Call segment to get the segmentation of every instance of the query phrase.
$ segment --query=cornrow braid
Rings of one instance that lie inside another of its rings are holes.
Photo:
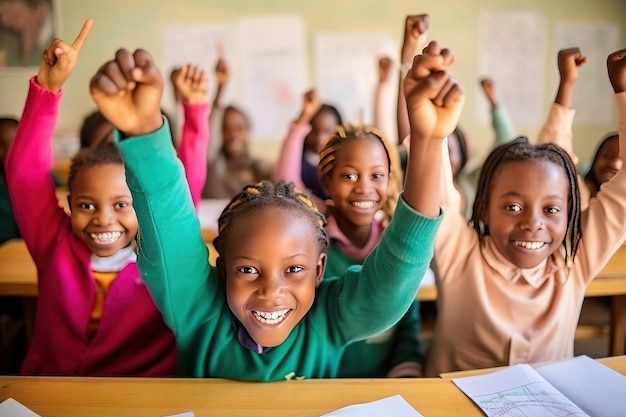
[[[329,241],[325,228],[326,220],[323,214],[318,211],[314,203],[308,195],[296,188],[293,182],[277,182],[263,181],[256,184],[252,184],[243,188],[241,192],[232,199],[222,212],[218,220],[218,234],[213,243],[217,253],[223,253],[225,243],[234,220],[241,215],[261,208],[276,207],[296,210],[303,214],[310,219],[317,235],[317,241],[321,252],[327,252]]]
[[[67,185],[70,190],[79,170],[84,167],[111,164],[115,164],[124,165],[123,160],[115,144],[103,144],[99,146],[90,148],[83,148],[73,157],[71,161],[67,184]]]
[[[337,127],[336,131],[328,140],[320,151],[320,158],[318,168],[320,180],[330,174],[336,165],[336,154],[343,144],[353,141],[363,139],[373,138],[380,141],[386,153],[390,176],[387,194],[387,198],[382,208],[385,222],[389,223],[396,207],[399,196],[403,188],[402,183],[403,176],[401,168],[400,159],[397,150],[385,137],[383,133],[373,127],[363,126],[342,125]]]
[[[569,185],[568,224],[563,244],[566,252],[566,261],[572,262],[576,254],[581,236],[580,219],[581,215],[580,200],[580,190],[575,167],[568,153],[560,147],[551,143],[536,145],[530,144],[527,137],[521,136],[514,140],[496,147],[488,156],[481,170],[470,223],[478,234],[480,239],[484,236],[489,234],[489,227],[482,221],[487,209],[488,200],[493,179],[498,170],[507,162],[520,161],[534,161],[541,160],[551,162],[563,168],[567,176]]]

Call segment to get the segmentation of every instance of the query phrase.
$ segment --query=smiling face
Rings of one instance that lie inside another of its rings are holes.
[[[311,121],[311,130],[305,139],[304,148],[316,154],[318,154],[326,142],[333,134],[336,131],[339,121],[334,113],[329,110],[322,110],[315,115]]]
[[[326,254],[321,252],[311,219],[291,209],[272,207],[264,207],[242,214],[232,225],[218,264],[226,281],[226,289],[229,308],[245,328],[256,343],[265,347],[273,347],[281,344],[312,307],[315,296],[315,291],[323,276]]]
[[[128,246],[137,233],[138,224],[135,212],[133,207],[131,194],[126,182],[124,166],[120,164],[108,163],[106,164],[84,166],[80,168],[70,187],[70,198],[71,222],[73,231],[87,246],[94,253],[99,256],[111,256],[124,247]]]
[[[568,222],[569,184],[564,169],[552,162],[540,160],[506,162],[496,171],[491,183],[486,213],[483,217],[483,221],[489,228],[489,235],[500,252],[511,262],[521,268],[531,268],[539,264],[562,246],[566,234]]]
[[[604,143],[598,153],[592,167],[593,175],[598,182],[598,186],[609,180],[621,169],[623,162],[619,155],[619,144],[618,137],[615,136]]]
[[[343,142],[335,154],[334,167],[322,179],[326,192],[334,202],[333,215],[341,225],[370,226],[375,214],[379,211],[386,200],[389,183],[389,159],[382,142],[369,134],[360,138]]]
[[[239,159],[247,154],[247,145],[249,137],[249,130],[248,123],[245,116],[239,111],[233,108],[227,108],[223,116],[222,132],[223,138],[223,150],[227,157],[233,159]]]

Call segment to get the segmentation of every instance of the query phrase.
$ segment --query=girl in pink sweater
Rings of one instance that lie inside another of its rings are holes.
[[[68,182],[70,217],[58,206],[54,186],[49,174],[54,160],[51,143],[64,83],[73,69],[91,26],[89,19],[72,45],[57,39],[46,50],[37,76],[32,78],[22,118],[7,160],[8,186],[22,235],[38,270],[38,299],[33,339],[20,372],[30,375],[136,376],[162,376],[176,374],[175,343],[171,331],[166,327],[145,286],[136,265],[134,243],[138,227],[130,191],[126,183],[123,162],[114,145],[85,149],[73,159]],[[196,106],[197,119],[205,122],[195,124],[197,137],[208,137],[208,104]]]

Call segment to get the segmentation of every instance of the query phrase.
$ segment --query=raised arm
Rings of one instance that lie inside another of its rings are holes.
[[[407,113],[406,99],[404,91],[404,79],[412,65],[414,57],[421,43],[425,41],[429,25],[429,16],[426,14],[412,15],[406,16],[405,20],[403,42],[401,50],[401,62],[398,92],[397,117],[398,141],[401,142],[410,132],[410,127],[409,116]]]
[[[274,167],[274,171],[272,177],[274,181],[291,181],[295,183],[296,187],[302,190],[306,189],[302,179],[301,168],[302,170],[302,156],[305,138],[311,130],[311,120],[321,106],[321,102],[317,93],[314,89],[304,93],[302,110],[297,118],[291,125],[287,136],[282,145],[278,159]]]
[[[116,137],[125,162],[127,182],[133,196],[133,203],[139,223],[140,232],[138,254],[138,266],[154,300],[167,323],[176,334],[185,330],[187,319],[194,311],[200,314],[208,314],[209,305],[222,293],[217,290],[218,278],[210,276],[211,270],[208,260],[208,250],[202,238],[199,220],[196,215],[180,161],[176,157],[167,124],[160,111],[160,104],[163,87],[163,80],[149,53],[144,50],[138,50],[133,53],[121,48],[116,54],[115,58],[102,66],[91,81],[91,94],[100,111],[116,128]],[[183,298],[188,301],[174,310],[172,300],[179,300]]]
[[[580,48],[569,48],[558,51],[558,66],[560,77],[557,93],[546,122],[538,135],[537,143],[553,143],[558,145],[567,151],[575,164],[579,161],[573,150],[573,140],[572,127],[575,111],[571,108],[574,88],[578,77],[578,67],[587,62],[587,58],[581,52]]]
[[[47,252],[47,246],[56,244],[55,239],[45,238],[61,236],[56,230],[63,226],[67,217],[62,209],[58,208],[54,185],[50,172],[53,165],[53,157],[52,138],[56,123],[64,84],[76,65],[81,48],[86,40],[93,21],[89,18],[84,24],[77,38],[70,44],[56,38],[44,52],[37,76],[30,79],[30,86],[23,113],[17,128],[15,140],[9,150],[5,167],[8,188],[19,229],[34,258],[39,259],[39,255]],[[47,231],[42,236],[42,227]]]
[[[388,138],[393,137],[392,132],[393,129],[389,126],[388,115],[388,104],[386,99],[389,88],[389,77],[393,63],[390,57],[385,56],[378,59],[378,81],[375,88],[374,95],[374,104],[373,108],[374,114],[374,126],[386,134]]]
[[[183,105],[184,115],[183,128],[181,142],[178,151],[178,156],[183,164],[194,206],[198,209],[207,173],[207,155],[209,139],[209,125],[208,80],[206,75],[200,67],[189,64],[175,70],[172,76],[172,81]]]
[[[495,84],[491,78],[482,78],[480,81],[480,85],[483,93],[489,102],[492,125],[495,135],[495,141],[494,146],[497,146],[506,142],[510,141],[516,137],[514,126],[505,108],[498,103],[495,92]]]

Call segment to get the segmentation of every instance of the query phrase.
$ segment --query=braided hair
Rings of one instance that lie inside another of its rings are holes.
[[[357,140],[368,139],[376,139],[381,143],[385,151],[389,168],[389,184],[387,192],[387,198],[382,208],[384,216],[384,220],[388,223],[393,215],[402,188],[402,171],[398,152],[390,143],[381,132],[372,127],[344,125],[338,127],[335,133],[329,139],[320,151],[320,158],[318,166],[318,170],[320,179],[330,175],[336,164],[336,154],[343,144]]]
[[[580,198],[580,192],[575,167],[568,153],[560,147],[551,143],[535,145],[529,143],[528,138],[521,136],[510,142],[496,147],[487,158],[481,170],[470,223],[481,239],[484,235],[489,235],[489,227],[482,221],[487,209],[488,200],[494,176],[499,168],[508,162],[519,161],[546,161],[551,162],[563,168],[566,174],[569,184],[568,224],[563,244],[565,248],[567,261],[572,261],[576,254],[581,236],[580,219],[581,215]]]
[[[222,212],[218,220],[218,234],[213,243],[217,252],[223,254],[225,243],[234,220],[241,215],[262,208],[274,207],[295,210],[307,217],[315,229],[319,250],[324,253],[327,251],[329,240],[325,230],[326,220],[323,214],[318,211],[314,203],[309,196],[295,187],[293,182],[282,182],[273,183],[269,181],[263,181],[256,184],[252,184],[243,188],[241,192],[232,199]]]

